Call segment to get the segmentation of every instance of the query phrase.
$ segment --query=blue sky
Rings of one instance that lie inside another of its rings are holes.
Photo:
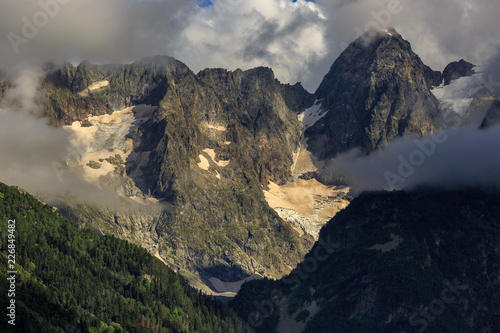
[[[208,7],[213,5],[213,2],[209,0],[198,0],[198,6],[201,7]]]

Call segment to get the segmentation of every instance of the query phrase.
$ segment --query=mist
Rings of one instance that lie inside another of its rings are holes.
[[[41,117],[41,111],[38,102],[40,95],[40,85],[42,73],[38,68],[26,68],[13,78],[11,88],[7,90],[2,101],[3,107],[0,112],[0,181],[11,186],[18,186],[48,202],[62,198],[118,208],[124,204],[114,193],[104,191],[96,186],[81,179],[65,167],[66,159],[74,153],[70,141],[70,133],[62,128],[56,128],[49,125],[46,119]]]
[[[448,129],[424,138],[407,137],[394,140],[382,149],[374,152],[367,156],[362,156],[358,150],[353,150],[338,156],[327,164],[325,169],[332,177],[343,177],[354,193],[366,191],[391,190],[409,190],[423,186],[445,189],[472,188],[479,188],[500,190],[500,151],[499,147],[500,137],[500,123],[483,130],[479,130],[474,126]]]

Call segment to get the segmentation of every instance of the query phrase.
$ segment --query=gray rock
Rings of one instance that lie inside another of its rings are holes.
[[[472,69],[476,66],[462,59],[460,61],[452,62],[446,66],[443,72],[442,77],[445,85],[449,85],[451,81],[455,80],[461,77],[475,75],[475,71]]]

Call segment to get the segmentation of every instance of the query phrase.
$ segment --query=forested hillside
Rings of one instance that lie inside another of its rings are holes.
[[[91,229],[80,229],[77,224],[64,218],[52,207],[43,203],[21,190],[0,183],[0,254],[4,266],[0,271],[0,306],[6,310],[11,298],[16,301],[16,327],[8,324],[8,316],[2,316],[0,331],[5,332],[206,332],[252,332],[236,316],[234,312],[215,299],[205,296],[189,286],[186,281],[141,247],[113,237],[103,236]],[[7,297],[9,283],[7,279],[8,220],[15,220],[15,233],[16,285],[14,298]]]

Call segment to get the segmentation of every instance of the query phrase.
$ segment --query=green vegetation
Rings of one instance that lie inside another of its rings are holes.
[[[0,326],[1,332],[201,332],[252,332],[250,328],[238,320],[234,312],[215,299],[201,294],[189,286],[186,281],[142,248],[111,236],[100,236],[92,229],[80,229],[77,224],[64,218],[50,206],[42,203],[28,194],[21,193],[18,189],[0,184],[0,254],[3,264],[7,265],[8,233],[8,220],[16,220],[15,242],[16,246],[16,329],[7,323],[8,318],[3,313]],[[8,285],[6,271],[3,267],[0,271],[0,307],[6,310],[9,300],[7,296]]]

